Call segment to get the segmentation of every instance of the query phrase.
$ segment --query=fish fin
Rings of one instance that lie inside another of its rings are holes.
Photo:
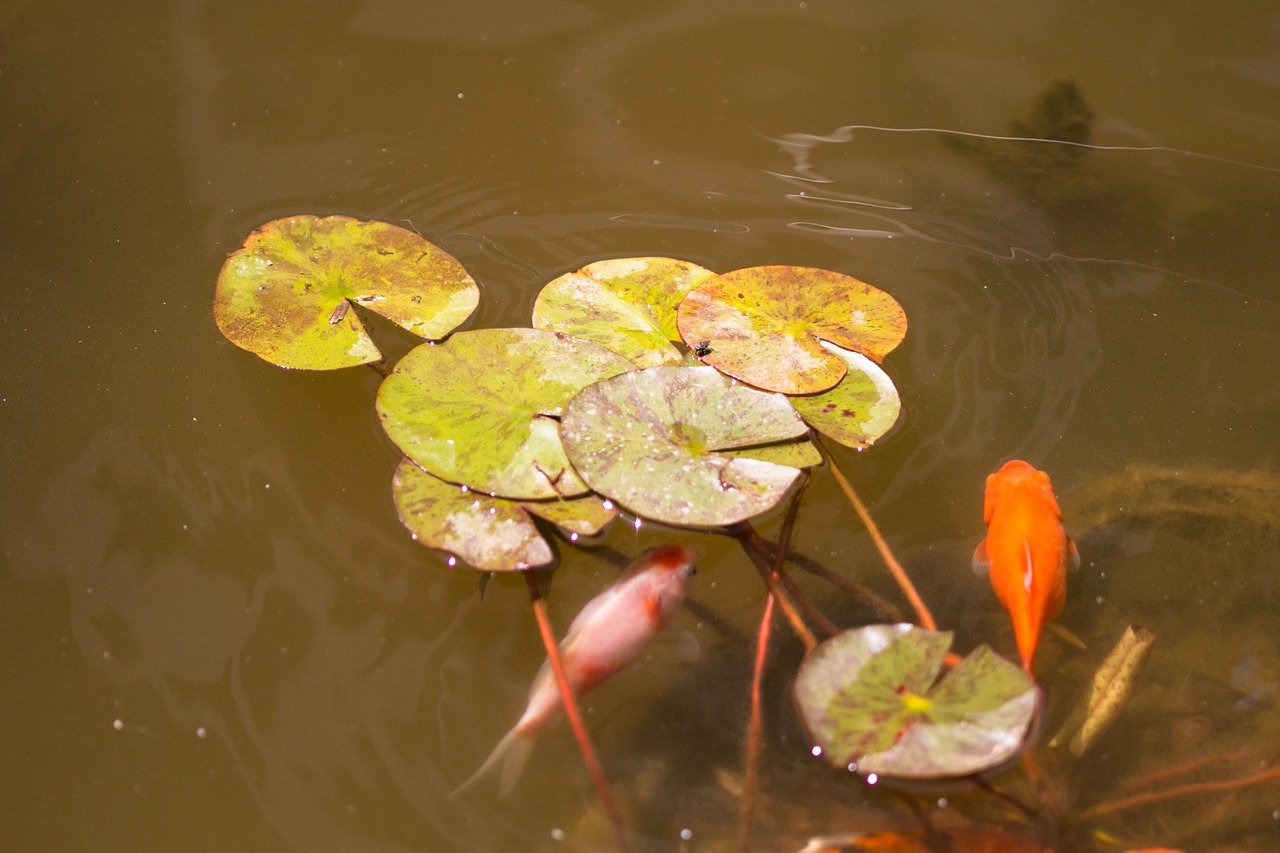
[[[1073,571],[1079,568],[1081,560],[1077,546],[1072,539],[1067,538],[1067,548],[1068,566]]]
[[[472,776],[451,792],[448,798],[452,799],[473,787],[482,780],[497,771],[499,776],[499,797],[504,798],[513,790],[532,750],[534,739],[532,735],[521,733],[518,728],[513,728],[502,738],[491,753]]]
[[[983,576],[988,575],[989,563],[987,544],[985,537],[979,544],[975,550],[972,559],[972,568],[975,575]]]
[[[1030,542],[1025,540],[1023,543],[1024,556],[1023,577],[1023,587],[1029,599],[1032,586],[1035,577],[1034,566],[1034,562],[1032,556]]]

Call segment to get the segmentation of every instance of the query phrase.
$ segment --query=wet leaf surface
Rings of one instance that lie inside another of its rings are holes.
[[[844,632],[818,646],[801,667],[794,688],[795,701],[814,740],[830,763],[841,768],[855,763],[857,772],[909,778],[932,778],[967,775],[1002,764],[1018,752],[1036,707],[1036,688],[1024,671],[982,645],[939,679],[952,634],[929,631],[908,624],[871,626]]]
[[[763,266],[741,269],[707,279],[691,291],[678,308],[678,328],[686,342],[706,342],[708,351],[702,360],[729,375],[760,388],[790,394],[812,394],[833,388],[846,373],[846,361],[818,344],[825,340],[843,349],[858,352],[877,362],[902,341],[907,321],[901,306],[889,295],[857,279],[828,270],[787,266]]]
[[[407,458],[397,466],[392,485],[393,500],[402,523],[421,544],[449,552],[473,568],[488,571],[510,571],[545,565],[553,561],[552,551],[525,510],[511,501],[490,497],[444,481],[424,471]]]
[[[408,457],[440,478],[502,497],[527,500],[579,495],[589,491],[565,458],[556,418],[570,398],[587,384],[632,369],[631,362],[595,344],[560,334],[529,329],[487,329],[460,333],[439,344],[420,346],[406,355],[379,388],[377,406],[386,433]]]
[[[588,387],[568,404],[561,427],[565,446],[578,471],[591,488],[645,518],[685,526],[716,526],[735,523],[775,506],[800,473],[798,469],[752,458],[730,456],[720,451],[795,438],[808,430],[785,397],[748,388],[707,367],[659,366],[620,375]]]
[[[479,288],[457,260],[415,233],[386,223],[362,221],[343,216],[297,216],[270,221],[246,238],[242,247],[228,257],[217,280],[214,308],[216,322],[226,338],[267,361],[284,367],[326,370],[375,362],[382,357],[351,306],[358,305],[386,318],[421,338],[442,338],[468,318],[478,304]]]
[[[676,322],[676,308],[688,291],[714,273],[690,262],[661,257],[604,259],[559,277],[546,285],[539,294],[533,308],[533,326],[539,329],[562,332],[593,341],[621,354],[640,367],[677,363],[682,355],[670,342],[679,338]]]
[[[393,501],[402,523],[421,544],[450,553],[471,567],[486,571],[511,571],[546,565],[552,561],[553,553],[530,516],[537,516],[559,527],[568,537],[597,535],[618,514],[607,502],[592,493],[580,498],[529,502],[516,502],[488,496],[440,479],[422,470],[407,457],[396,468],[392,485]]]
[[[823,342],[823,348],[845,360],[848,366],[846,374],[834,388],[819,394],[792,397],[792,403],[809,425],[838,443],[857,449],[868,447],[891,429],[897,421],[901,410],[901,402],[897,390],[889,376],[876,364],[868,358],[859,354],[843,350]]]

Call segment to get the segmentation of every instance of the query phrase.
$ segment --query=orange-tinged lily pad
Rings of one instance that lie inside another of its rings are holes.
[[[890,295],[858,279],[828,270],[790,266],[763,266],[741,269],[707,279],[687,295],[678,310],[678,327],[684,341],[705,344],[702,361],[737,379],[762,389],[791,394],[814,394],[834,387],[846,373],[846,361],[821,347],[821,340],[879,361],[902,341],[907,325],[904,310]]]

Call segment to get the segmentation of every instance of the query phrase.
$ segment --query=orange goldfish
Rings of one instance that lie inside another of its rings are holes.
[[[581,696],[636,660],[648,641],[668,623],[684,597],[689,579],[694,573],[697,554],[691,546],[663,545],[646,551],[632,563],[621,578],[586,604],[571,624],[559,647],[565,676],[575,695]],[[532,749],[537,733],[563,713],[562,697],[548,660],[534,679],[525,712],[472,777],[453,792],[456,796],[499,767],[499,795],[506,796],[513,788]]]
[[[1079,561],[1077,549],[1063,529],[1060,510],[1047,475],[1020,459],[1008,462],[987,478],[984,499],[984,520],[988,528],[987,536],[973,554],[975,571],[987,570],[997,597],[1012,618],[1016,642],[1025,670],[1030,673],[1041,629],[1058,614],[1065,602],[1067,563]]]

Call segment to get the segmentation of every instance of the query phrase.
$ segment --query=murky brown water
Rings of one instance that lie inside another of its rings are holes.
[[[1081,762],[1054,768],[1072,808],[1116,797],[1125,774],[1250,747],[1249,771],[1278,760],[1277,503],[1271,482],[1280,418],[1280,16],[1272,4],[897,3],[791,2],[424,2],[39,4],[17,0],[0,9],[0,179],[8,215],[0,246],[5,573],[0,603],[4,689],[0,843],[6,850],[595,850],[601,838],[597,800],[566,730],[548,732],[511,800],[445,799],[515,719],[542,653],[519,577],[478,584],[414,545],[396,522],[387,487],[396,458],[373,416],[374,372],[283,373],[224,342],[211,320],[212,287],[222,260],[254,226],[282,214],[335,212],[407,223],[458,256],[483,286],[475,326],[525,325],[539,285],[601,256],[669,254],[721,270],[761,263],[811,264],[853,274],[893,293],[911,318],[907,342],[885,363],[905,398],[904,422],[879,448],[842,460],[945,626],[1011,653],[1007,620],[967,562],[980,533],[982,478],[1006,458],[1024,457],[1053,474],[1071,523],[1072,495],[1087,496],[1096,528],[1076,531],[1086,558],[1060,622],[1088,644],[1086,653],[1050,636],[1038,664],[1056,711],[1129,622],[1161,635],[1141,695],[1114,736]],[[702,645],[693,664],[661,644],[648,662],[591,696],[589,722],[641,850],[718,849],[736,834],[732,775],[740,771],[750,644],[684,612],[675,625]],[[916,824],[899,799],[809,760],[785,689],[798,652],[781,630],[768,706],[760,849],[796,849],[813,833]],[[1280,850],[1280,788],[1273,781],[1226,802],[1216,794],[1123,813],[1095,825],[1121,841]],[[895,594],[849,508],[821,473],[805,500],[796,549]],[[683,534],[706,554],[691,595],[730,629],[750,638],[763,600],[759,582],[732,543]],[[1090,150],[943,134],[1007,135],[1052,82],[1073,80],[1093,114]],[[1204,501],[1249,512],[1199,514],[1104,479],[1136,464],[1228,473]],[[606,557],[565,551],[550,602],[560,627],[614,574]],[[923,800],[942,820],[989,818],[991,803],[963,794],[942,808]],[[607,543],[628,556],[669,534],[618,526]],[[865,617],[819,584],[809,586],[829,613],[851,622]],[[1134,499],[1157,508],[1135,520],[1106,512]]]

